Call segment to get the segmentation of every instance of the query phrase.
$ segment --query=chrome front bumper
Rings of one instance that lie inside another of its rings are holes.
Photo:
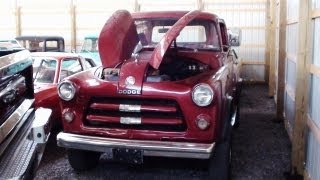
[[[111,149],[116,148],[131,149],[142,150],[144,156],[172,157],[183,158],[206,159],[210,158],[215,145],[215,143],[208,144],[202,143],[175,142],[161,141],[134,140],[118,139],[92,136],[80,135],[60,132],[57,136],[57,144],[61,147],[77,149],[93,151],[102,152],[107,152]]]

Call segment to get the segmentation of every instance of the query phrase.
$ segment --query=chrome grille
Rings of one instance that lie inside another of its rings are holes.
[[[86,114],[84,117],[84,124],[88,126],[109,128],[132,129],[148,130],[171,131],[184,131],[186,128],[182,112],[177,102],[173,100],[161,99],[142,99],[134,98],[128,99],[108,97],[93,97],[90,101]]]

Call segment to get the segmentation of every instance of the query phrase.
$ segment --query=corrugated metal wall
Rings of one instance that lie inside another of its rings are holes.
[[[115,11],[119,9],[125,9],[131,12],[135,12],[135,0],[126,0],[114,1],[110,2],[98,0],[79,0],[75,1],[76,13],[75,11],[76,19],[76,27],[77,51],[79,51],[81,47],[83,38],[88,35],[99,35],[100,32],[103,26],[111,15]]]
[[[16,21],[15,16],[15,5],[13,1],[0,1],[0,39],[8,39],[16,37],[16,33],[15,24]]]
[[[242,44],[240,48],[237,48],[239,56],[242,58],[242,77],[246,80],[261,81],[265,81],[265,67],[266,61],[265,57],[266,51],[266,1],[262,0],[250,1],[244,1],[230,0],[226,1],[216,0],[204,0],[204,10],[218,14],[222,18],[223,18],[229,27],[240,27],[242,30]]]
[[[71,51],[72,42],[75,41],[76,47],[76,51],[80,50],[84,36],[89,35],[95,35],[99,34],[102,27],[113,12],[119,9],[126,9],[131,12],[140,11],[187,10],[200,9],[214,13],[225,20],[228,27],[240,27],[242,30],[242,46],[238,49],[239,55],[242,59],[243,68],[242,75],[246,80],[261,81],[265,81],[265,61],[266,47],[265,43],[266,37],[266,4],[267,0],[229,0],[225,1],[215,0],[156,0],[152,1],[148,0],[103,1],[101,0],[58,0],[54,1],[42,0],[16,0],[19,4],[21,15],[21,35],[59,35],[65,38],[67,51]],[[4,15],[0,17],[0,34],[8,36],[15,37],[16,31],[16,21],[14,1],[6,0],[0,1],[0,13]],[[76,35],[73,35],[72,28],[72,7],[75,7],[74,13],[75,15],[75,26]],[[11,8],[7,8],[9,3]]]
[[[286,125],[289,136],[292,137],[294,121],[295,119],[295,99],[296,77],[296,65],[298,49],[298,25],[299,11],[299,0],[292,0],[288,1],[287,10],[287,28],[286,33],[287,31],[286,44],[286,57],[285,86],[284,109],[285,111]]]
[[[168,0],[160,0],[162,1],[156,0],[151,1],[149,0],[138,0],[140,11],[167,11],[182,10],[189,11],[194,9],[198,9],[197,6],[198,1],[196,0],[187,0],[189,1],[181,0],[174,0],[176,1]]]
[[[70,7],[70,1],[60,0],[51,1],[35,0],[24,0],[20,1],[21,11],[21,35],[54,35],[63,36],[66,42],[67,47],[66,51],[70,51],[70,44],[69,44],[71,37],[71,30],[70,11],[68,7]]]
[[[320,49],[319,51],[320,43],[320,31],[319,33],[320,25],[320,0],[312,0],[312,30],[313,34],[311,64],[310,73],[309,104],[308,121],[309,129],[309,134],[307,142],[307,159],[306,170],[308,174],[312,180],[320,180],[320,169],[319,171],[320,165],[320,110],[319,112],[320,96],[319,92],[320,88]]]

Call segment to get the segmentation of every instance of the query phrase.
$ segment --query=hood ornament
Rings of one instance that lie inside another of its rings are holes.
[[[125,80],[125,85],[129,86],[127,85],[131,86],[129,85],[134,85],[135,83],[135,78],[132,76],[128,76]]]

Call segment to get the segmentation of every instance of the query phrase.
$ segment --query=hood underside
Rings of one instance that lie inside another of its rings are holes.
[[[100,34],[99,39],[99,51],[103,67],[108,67],[112,68],[130,58],[132,54],[135,47],[139,42],[138,34],[134,22],[134,20],[129,12],[124,10],[119,10],[114,13],[109,19],[104,26]],[[153,68],[158,69],[163,59],[166,52],[170,46],[172,42],[179,34],[184,27],[194,19],[201,13],[198,9],[190,12],[186,14],[177,21],[165,34],[157,45],[153,52],[149,63]]]

